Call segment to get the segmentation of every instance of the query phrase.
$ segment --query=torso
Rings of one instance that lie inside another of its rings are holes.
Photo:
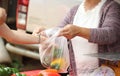
[[[98,67],[98,59],[96,58],[89,57],[83,54],[97,53],[98,51],[98,46],[97,44],[89,43],[88,40],[85,39],[81,37],[74,37],[76,38],[72,39],[73,48],[75,56],[76,66],[78,76],[85,75],[83,76],[88,76],[89,74],[90,73],[96,68]],[[89,28],[97,28],[99,23],[99,18],[100,20],[99,15],[99,13],[101,8],[105,1],[105,0],[101,2],[100,2],[98,6],[96,6],[93,10],[85,12],[84,8],[83,7],[83,3],[80,5],[74,19],[73,24],[79,26]]]

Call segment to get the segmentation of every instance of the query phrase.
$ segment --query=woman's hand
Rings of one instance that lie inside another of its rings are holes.
[[[71,39],[76,36],[78,36],[78,35],[80,31],[80,27],[70,24],[66,25],[63,29],[60,30],[59,36],[63,36],[69,39]]]
[[[5,9],[1,8],[0,9],[0,24],[1,26],[4,22],[5,24],[7,14],[6,13]]]
[[[70,24],[66,25],[63,29],[60,30],[59,36],[63,36],[67,38],[67,39],[71,39],[76,36],[78,36],[82,37],[86,39],[89,39],[90,37],[90,29],[88,28],[80,27],[75,25]]]

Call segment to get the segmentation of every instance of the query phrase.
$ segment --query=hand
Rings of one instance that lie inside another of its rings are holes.
[[[6,13],[5,9],[1,8],[0,9],[0,24],[1,26],[4,22],[5,24],[7,14]]]
[[[43,27],[38,27],[36,28],[35,28],[32,34],[32,35],[36,36],[40,34],[44,36],[45,35],[43,31],[46,29]]]
[[[66,25],[63,29],[60,30],[59,36],[63,36],[69,39],[71,39],[76,36],[77,36],[77,33],[78,35],[80,31],[80,27],[70,24]]]

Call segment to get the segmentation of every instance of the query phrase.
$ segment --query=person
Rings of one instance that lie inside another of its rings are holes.
[[[42,37],[36,36],[35,36],[21,32],[15,30],[11,30],[7,25],[6,22],[5,24],[7,14],[6,13],[5,9],[1,8],[0,9],[0,36],[4,38],[8,41],[12,43],[21,44],[36,44],[40,43],[40,39],[41,41],[45,39],[45,38],[41,36]]]
[[[71,41],[72,45],[73,52],[70,51],[70,59],[70,68],[72,65],[72,67],[69,72],[70,76],[90,76],[94,71],[94,70],[100,66],[99,64],[102,63],[97,59],[99,58],[90,57],[84,54],[98,53],[103,52],[119,52],[120,46],[120,6],[116,1],[112,0],[83,0],[83,1],[81,4],[74,7],[70,10],[61,23],[61,24],[54,28],[61,28],[60,33],[59,31],[59,36],[63,36],[67,38],[67,39]],[[38,29],[36,33],[38,33],[39,30]]]

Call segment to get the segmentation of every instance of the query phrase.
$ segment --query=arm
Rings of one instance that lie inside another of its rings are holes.
[[[76,36],[80,36],[84,38],[89,39],[90,35],[90,29],[86,28],[80,27],[77,26],[72,24],[73,20],[79,6],[78,4],[77,6],[73,7],[67,14],[64,19],[59,26],[60,27],[65,27],[61,30],[60,31],[59,37],[60,36],[64,36],[68,38],[69,39],[71,39]],[[65,31],[66,31],[66,32],[65,33]]]
[[[14,30],[13,32],[5,23],[6,17],[6,13],[4,9],[2,8],[0,8],[0,36],[4,38],[8,41],[13,43],[22,44],[28,44],[39,43],[40,41],[44,41],[45,37],[42,36],[41,35],[40,40],[38,36],[34,36],[29,34],[19,32]]]
[[[8,41],[12,43],[21,44],[34,44],[35,42],[35,44],[40,42],[45,40],[45,38],[41,36],[40,39],[40,41],[39,40],[39,36],[35,36],[21,32],[13,30],[10,30],[8,26],[4,23],[4,24],[0,26],[0,36],[4,38]]]
[[[90,37],[89,41],[92,42],[100,44],[110,44],[114,43],[120,39],[120,30],[119,32],[120,28],[120,5],[114,2],[109,6],[109,7],[105,13],[104,11],[103,19],[104,19],[102,24],[101,27],[102,28],[94,29],[90,29]]]
[[[104,22],[103,23],[101,28],[89,28],[79,27],[71,24],[65,25],[67,26],[63,28],[60,33],[60,36],[64,36],[68,38],[69,39],[74,38],[72,37],[78,36],[88,39],[89,42],[100,44],[110,44],[115,43],[118,39],[119,41],[120,34],[119,29],[120,31],[120,15],[119,17],[120,11],[120,5],[116,4],[112,5],[111,6],[107,11]]]

